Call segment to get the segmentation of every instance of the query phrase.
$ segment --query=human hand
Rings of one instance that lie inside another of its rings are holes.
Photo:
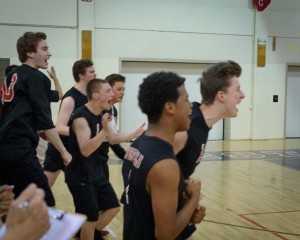
[[[50,223],[47,206],[44,200],[44,192],[42,189],[38,189],[35,184],[30,184],[21,194],[17,199],[13,201],[9,209],[7,216],[6,223],[7,229],[6,234],[3,239],[29,239],[36,240],[40,238],[50,227]],[[23,209],[22,204],[27,206]]]
[[[106,114],[102,115],[101,120],[102,129],[107,132],[108,130],[108,124],[110,120],[111,120],[110,115],[109,113],[104,113]]]
[[[140,136],[140,135],[144,133],[142,132],[145,132],[144,125],[145,127],[145,123],[142,124],[142,125],[135,130],[134,134],[134,138],[136,138]]]
[[[47,71],[49,75],[52,80],[56,80],[57,78],[55,70],[53,66],[51,66],[50,71],[48,69]]]
[[[12,185],[4,185],[0,186],[0,214],[6,213],[9,208],[10,205],[14,198],[14,194],[12,190],[13,190],[14,186]]]
[[[185,195],[187,199],[194,199],[198,204],[199,198],[200,200],[201,186],[201,182],[197,180],[193,179],[189,178],[191,179],[185,180],[186,187],[185,185]]]
[[[206,207],[204,206],[198,205],[198,207],[197,207],[192,215],[190,222],[190,223],[194,224],[198,224],[199,223],[203,220],[206,215]]]
[[[72,157],[70,153],[66,150],[62,152],[61,155],[61,156],[63,160],[64,165],[66,166],[72,161]]]

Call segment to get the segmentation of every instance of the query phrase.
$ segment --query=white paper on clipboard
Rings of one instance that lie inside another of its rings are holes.
[[[49,230],[44,234],[40,240],[68,240],[72,238],[79,229],[86,219],[86,216],[81,214],[77,214],[65,213],[63,211],[52,208],[48,208],[49,217],[50,217],[51,226]],[[0,230],[0,238],[3,237],[6,231],[6,224],[4,224]]]

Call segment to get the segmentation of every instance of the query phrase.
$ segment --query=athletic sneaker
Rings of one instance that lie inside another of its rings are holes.
[[[110,234],[109,231],[103,230],[101,232],[100,230],[101,237],[104,239],[108,237],[109,237]]]

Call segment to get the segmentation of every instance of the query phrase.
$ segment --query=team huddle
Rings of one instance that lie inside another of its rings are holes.
[[[122,207],[124,213],[123,226],[123,239],[191,239],[196,227],[205,217],[206,208],[200,204],[201,182],[191,177],[203,157],[210,129],[215,123],[224,118],[237,116],[237,106],[245,96],[240,87],[239,78],[241,74],[241,66],[233,61],[226,61],[215,64],[204,72],[199,80],[202,99],[201,103],[189,101],[184,78],[173,72],[155,72],[146,77],[139,86],[138,103],[141,110],[148,118],[148,127],[144,130],[144,123],[131,133],[122,133],[117,130],[118,113],[114,104],[122,102],[125,88],[125,77],[116,73],[111,74],[104,79],[97,78],[92,60],[82,59],[75,62],[72,68],[75,85],[63,94],[53,67],[47,72],[54,83],[55,90],[51,90],[51,80],[38,69],[48,69],[48,61],[51,56],[44,33],[27,32],[17,40],[17,49],[21,65],[10,69],[0,90],[0,210],[8,212],[6,221],[7,227],[6,239],[18,239],[18,232],[14,228],[24,228],[22,237],[28,233],[29,239],[39,239],[49,227],[47,220],[46,206],[55,207],[55,201],[51,188],[62,170],[65,175],[65,181],[72,196],[76,213],[85,214],[87,218],[74,238],[85,240],[102,239],[108,235],[105,228],[119,212]],[[124,185],[124,191],[120,200],[112,187],[108,164],[110,147],[122,161],[122,173]],[[27,215],[32,215],[35,220],[34,226],[40,230],[34,234],[27,228],[30,217],[25,221],[20,215],[22,211],[14,204],[24,198],[25,193],[31,210],[38,203],[45,211],[28,211]],[[50,103],[61,101],[56,124],[52,121]],[[42,165],[37,156],[37,147],[46,139],[47,148]],[[128,149],[123,149],[120,143],[134,140]],[[19,225],[9,225],[12,218],[16,219],[20,218]]]

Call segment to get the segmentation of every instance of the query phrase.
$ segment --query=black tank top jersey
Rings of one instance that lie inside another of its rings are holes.
[[[195,169],[202,159],[204,155],[205,148],[207,141],[210,128],[206,124],[204,117],[200,109],[200,104],[196,102],[193,102],[192,113],[190,117],[191,121],[190,127],[188,131],[188,137],[187,142],[185,146],[177,155],[177,157],[185,179],[189,178],[193,173]]]
[[[62,100],[68,97],[74,98],[73,99],[75,104],[74,107],[74,111],[80,107],[85,105],[88,101],[87,96],[83,94],[78,90],[74,87],[73,87],[67,91],[64,95],[62,99]],[[68,143],[68,137],[66,136],[60,135],[62,141],[66,146]],[[68,126],[70,125],[70,121],[69,119]]]
[[[146,181],[148,173],[152,166],[163,159],[173,159],[177,161],[176,157],[174,154],[172,146],[168,143],[158,138],[146,136],[143,134],[133,142],[126,152],[122,168],[122,172],[125,189],[122,198],[122,203],[124,203],[124,219],[123,240],[129,240],[136,239],[151,240],[155,239],[154,230],[155,232],[154,218],[151,205],[151,199],[149,194],[146,190]],[[178,210],[182,208],[183,204],[184,182],[182,175],[178,187]],[[179,236],[177,239],[181,239]]]
[[[72,185],[76,185],[93,184],[101,180],[105,177],[101,165],[101,161],[99,161],[99,153],[101,156],[101,146],[93,153],[89,157],[85,157],[81,154],[75,133],[74,134],[72,127],[70,129],[70,134],[69,139],[70,143],[69,150],[72,156],[72,160],[70,164],[65,168],[65,177],[66,183]],[[89,111],[86,106],[82,106],[77,109],[73,114],[70,121],[71,126],[73,121],[77,118],[84,118],[86,119],[91,130],[91,138],[95,137],[98,132],[102,129],[101,122],[101,115],[95,115]]]
[[[2,96],[2,103],[3,101],[2,112],[0,122],[0,145],[4,144],[12,146],[16,148],[29,147],[36,147],[38,143],[38,139],[37,130],[50,129],[55,127],[52,121],[50,103],[52,96],[50,79],[44,74],[38,70],[27,65],[23,64],[8,74],[5,80],[5,86],[6,90]]]

